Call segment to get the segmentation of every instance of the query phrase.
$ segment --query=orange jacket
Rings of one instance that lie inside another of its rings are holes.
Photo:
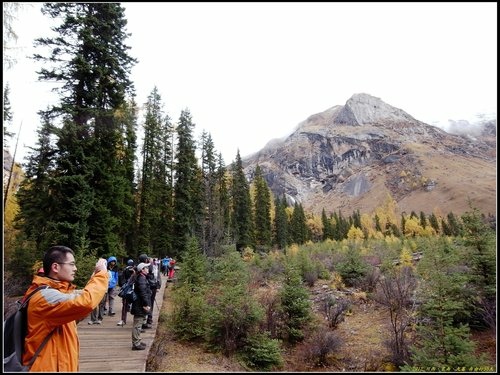
[[[79,342],[77,331],[76,321],[83,319],[99,304],[108,288],[108,272],[99,271],[92,276],[83,290],[76,290],[76,286],[68,282],[51,279],[47,277],[35,276],[31,285],[25,294],[28,294],[39,285],[49,285],[51,288],[41,290],[34,294],[28,305],[28,333],[25,340],[23,363],[27,364],[46,336],[56,327],[56,330],[38,356],[29,372],[77,372],[79,368]]]

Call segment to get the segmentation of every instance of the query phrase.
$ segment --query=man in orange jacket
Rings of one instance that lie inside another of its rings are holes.
[[[41,285],[47,285],[51,288],[43,289],[33,295],[28,306],[28,331],[25,341],[23,360],[23,364],[27,364],[44,339],[55,329],[55,331],[32,365],[30,372],[77,372],[79,368],[79,343],[76,322],[86,317],[101,301],[108,288],[108,281],[107,262],[102,258],[98,260],[93,274],[83,290],[76,290],[76,286],[72,284],[77,270],[73,251],[69,248],[64,246],[53,246],[44,254],[43,265],[45,276],[35,276],[25,295]]]

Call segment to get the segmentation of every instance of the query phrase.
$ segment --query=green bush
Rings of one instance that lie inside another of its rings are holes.
[[[276,370],[282,368],[283,364],[283,360],[279,340],[270,338],[268,333],[257,333],[248,338],[244,347],[241,355],[246,365],[254,370],[267,371]]]
[[[336,270],[341,276],[343,280],[347,286],[352,286],[356,287],[360,285],[365,277],[368,271],[368,266],[362,259],[358,248],[350,247],[348,251],[344,260],[337,265]]]
[[[308,291],[302,284],[301,278],[294,265],[287,268],[283,285],[279,293],[281,302],[281,309],[283,322],[282,331],[282,337],[286,339],[291,343],[295,343],[303,340],[304,336],[303,330],[306,329],[308,324],[312,318],[311,304],[309,300],[309,295]]]
[[[205,305],[207,319],[206,324],[205,339],[210,349],[222,350],[225,355],[229,355],[242,347],[248,335],[256,329],[263,317],[264,312],[261,306],[251,296],[249,283],[250,279],[248,266],[236,251],[231,251],[215,262],[213,280]]]

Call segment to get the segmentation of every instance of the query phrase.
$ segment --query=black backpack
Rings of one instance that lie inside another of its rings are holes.
[[[134,289],[134,286],[136,278],[133,274],[128,280],[125,285],[122,286],[120,292],[119,290],[118,296],[126,300],[128,304],[130,304],[137,300],[137,295]]]
[[[3,360],[4,372],[28,372],[35,360],[54,332],[55,329],[46,337],[29,362],[25,367],[22,363],[22,355],[24,351],[24,344],[27,333],[27,312],[28,302],[35,293],[42,289],[51,288],[47,285],[38,286],[38,287],[23,299],[17,301],[17,310],[5,320],[3,324],[4,338],[4,349]]]

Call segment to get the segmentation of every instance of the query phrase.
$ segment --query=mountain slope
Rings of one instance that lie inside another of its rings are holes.
[[[377,207],[382,206],[389,196],[396,200],[398,212],[453,213],[460,214],[470,209],[469,202],[486,214],[490,213],[496,215],[496,137],[473,137],[450,134],[440,129],[417,120],[405,112],[367,94],[355,94],[342,106],[338,105],[312,116],[300,123],[295,131],[285,139],[271,141],[259,152],[243,159],[243,166],[246,174],[251,181],[257,164],[261,166],[267,182],[275,196],[284,194],[291,205],[297,200],[308,210],[319,214],[324,207],[327,213],[339,210],[347,214],[359,209],[361,213],[370,213]]]

